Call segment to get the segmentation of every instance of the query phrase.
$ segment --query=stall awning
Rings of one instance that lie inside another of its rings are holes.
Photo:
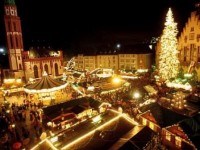
[[[40,80],[32,84],[25,86],[24,89],[25,92],[31,94],[36,93],[40,93],[51,92],[56,91],[62,89],[66,87],[68,83],[60,81],[56,79],[54,79],[47,75],[44,75]]]

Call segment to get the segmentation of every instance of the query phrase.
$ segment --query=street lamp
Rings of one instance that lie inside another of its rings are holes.
[[[139,104],[138,100],[141,96],[139,92],[137,91],[133,93],[133,97],[136,102],[136,106],[137,105]]]
[[[139,99],[141,95],[140,94],[139,92],[134,92],[133,94],[133,98],[138,99]]]
[[[121,79],[117,77],[114,77],[113,79],[113,83],[118,84],[121,82]]]
[[[16,135],[15,124],[11,124],[12,129],[14,133],[14,137],[16,141]]]

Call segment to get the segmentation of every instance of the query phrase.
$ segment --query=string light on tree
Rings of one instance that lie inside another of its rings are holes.
[[[176,37],[178,33],[177,27],[177,23],[174,22],[173,14],[171,9],[170,7],[167,13],[165,25],[162,36],[161,37],[161,47],[159,57],[159,74],[162,79],[167,80],[168,80],[177,76],[179,68],[179,63],[177,45],[177,39]]]

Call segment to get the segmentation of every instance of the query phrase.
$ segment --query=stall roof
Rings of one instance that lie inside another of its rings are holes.
[[[32,84],[27,85],[26,87],[25,85],[24,91],[31,94],[32,93],[38,93],[51,92],[65,88],[67,85],[67,83],[65,82],[60,81],[56,79],[49,77],[51,76],[45,75],[40,79],[40,80]]]

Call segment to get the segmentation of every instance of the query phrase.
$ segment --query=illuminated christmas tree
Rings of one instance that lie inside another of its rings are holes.
[[[178,33],[177,27],[177,23],[174,22],[173,14],[171,9],[170,7],[167,13],[165,25],[162,36],[161,37],[161,47],[159,57],[159,73],[160,77],[164,80],[168,80],[177,76],[179,68],[178,50],[177,47],[177,39],[176,37]]]

